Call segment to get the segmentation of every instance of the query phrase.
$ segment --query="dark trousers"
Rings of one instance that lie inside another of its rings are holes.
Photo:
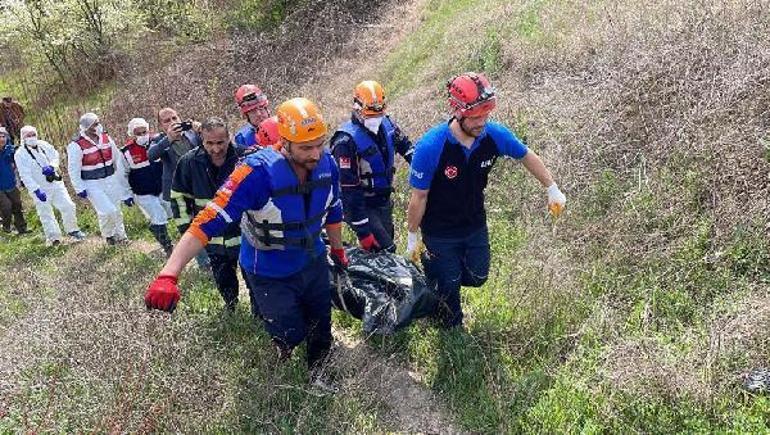
[[[230,309],[234,309],[238,302],[239,283],[237,278],[238,262],[238,255],[229,255],[213,254],[209,251],[208,256],[210,260],[211,270],[218,289],[225,303],[226,308]]]
[[[430,284],[436,285],[439,298],[439,305],[437,316],[446,328],[462,325],[463,315],[460,300],[460,286],[479,287],[485,283],[488,276],[490,264],[490,249],[487,230],[486,226],[465,237],[451,238],[442,238],[423,235],[423,240],[427,251],[423,258],[423,265]]]
[[[0,192],[0,216],[2,219],[2,226],[5,231],[10,231],[12,220],[15,228],[20,232],[25,232],[27,227],[27,226],[22,209],[22,203],[19,188],[14,188],[14,189]]]
[[[252,296],[257,303],[266,329],[276,343],[286,350],[292,349],[306,339],[307,345],[307,361],[310,368],[323,361],[330,349],[332,340],[331,331],[331,300],[329,267],[324,255],[312,260],[303,270],[284,278],[270,278],[246,272],[246,279],[251,282]]]
[[[384,249],[391,252],[395,252],[394,235],[394,227],[392,215],[393,203],[389,201],[386,205],[374,207],[366,206],[365,211],[369,221],[369,226],[372,233],[380,246]]]

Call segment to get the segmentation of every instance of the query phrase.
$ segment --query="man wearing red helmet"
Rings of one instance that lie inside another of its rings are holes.
[[[241,113],[246,118],[247,122],[234,136],[235,145],[243,150],[258,146],[255,135],[259,128],[260,123],[269,118],[270,114],[268,106],[269,102],[267,98],[260,88],[251,84],[247,84],[238,88],[235,93],[235,101]]]
[[[496,103],[495,91],[483,74],[465,73],[450,80],[447,84],[449,103],[453,113],[450,121],[435,127],[425,134],[416,145],[411,165],[410,181],[412,192],[408,208],[408,239],[407,256],[414,257],[419,243],[420,229],[427,252],[422,258],[427,278],[436,284],[442,303],[437,314],[444,327],[449,328],[462,325],[463,314],[460,303],[460,286],[480,287],[487,279],[490,262],[490,250],[484,203],[484,192],[490,172],[498,157],[505,156],[519,160],[530,173],[547,189],[549,210],[556,216],[564,209],[566,199],[540,158],[530,150],[504,125],[487,120]]]

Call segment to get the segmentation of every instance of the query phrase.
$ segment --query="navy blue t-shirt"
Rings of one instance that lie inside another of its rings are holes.
[[[484,207],[484,192],[489,174],[498,156],[504,156],[520,159],[526,156],[528,149],[507,127],[495,122],[488,122],[482,134],[476,138],[471,147],[465,147],[453,136],[447,122],[428,131],[416,145],[410,171],[410,184],[414,189],[429,190],[426,211],[421,224],[423,233],[436,236],[453,237],[466,235],[486,224],[486,217]]]

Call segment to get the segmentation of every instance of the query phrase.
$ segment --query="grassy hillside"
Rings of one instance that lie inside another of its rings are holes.
[[[770,397],[743,392],[739,383],[750,368],[770,362],[770,246],[768,242],[768,131],[770,127],[770,20],[765,3],[735,1],[582,2],[469,0],[375,1],[365,8],[354,2],[308,2],[290,13],[277,31],[237,29],[224,38],[190,48],[191,56],[122,83],[106,113],[117,122],[169,100],[194,115],[223,114],[236,121],[230,91],[239,83],[254,79],[276,100],[301,94],[318,99],[334,124],[347,115],[350,90],[358,79],[374,77],[391,91],[391,113],[415,139],[444,115],[443,81],[466,69],[487,70],[500,93],[500,105],[494,117],[515,129],[547,161],[568,196],[568,214],[555,222],[545,215],[545,192],[512,161],[499,162],[487,193],[493,260],[490,281],[481,289],[463,289],[467,332],[446,332],[422,321],[390,338],[362,337],[358,321],[338,312],[333,320],[341,348],[334,368],[343,379],[343,390],[333,397],[316,397],[305,390],[302,355],[287,365],[277,365],[264,330],[249,319],[244,297],[235,316],[221,316],[221,303],[211,283],[192,269],[183,276],[184,299],[174,316],[145,312],[140,296],[161,263],[135,210],[129,219],[137,242],[127,249],[104,248],[97,242],[51,249],[31,237],[0,245],[0,315],[0,431],[368,432],[433,430],[490,433],[714,432],[761,433],[770,431]],[[402,243],[407,189],[403,167],[396,194],[398,226]],[[403,377],[394,370],[411,374],[425,396],[405,394]],[[347,25],[331,26],[331,16]]]

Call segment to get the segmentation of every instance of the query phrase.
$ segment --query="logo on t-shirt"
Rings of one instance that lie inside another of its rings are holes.
[[[444,172],[445,176],[449,179],[453,179],[458,175],[458,171],[457,167],[452,165],[448,165],[445,169]]]
[[[351,167],[351,159],[348,157],[343,157],[340,157],[339,162],[340,168],[343,169],[350,169]]]

